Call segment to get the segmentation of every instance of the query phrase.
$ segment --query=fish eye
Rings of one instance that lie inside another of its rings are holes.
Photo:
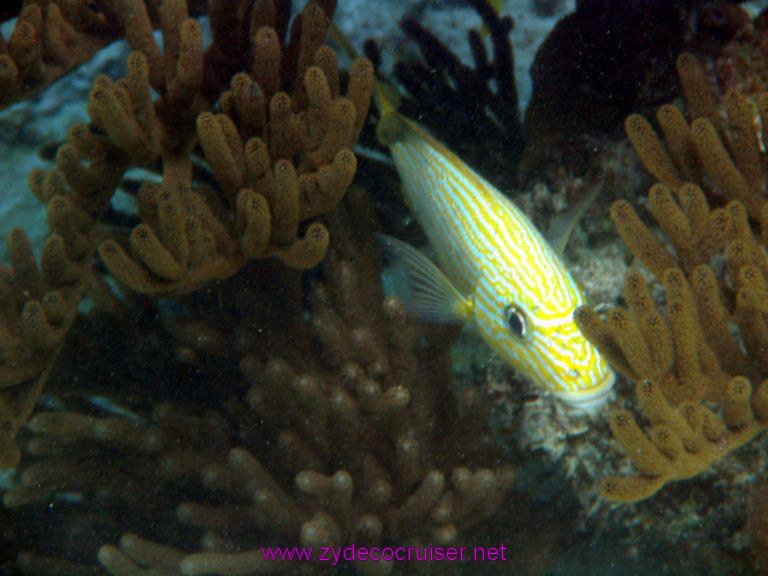
[[[519,339],[525,339],[528,335],[528,323],[526,315],[524,311],[514,304],[510,304],[505,309],[505,318],[512,335]]]

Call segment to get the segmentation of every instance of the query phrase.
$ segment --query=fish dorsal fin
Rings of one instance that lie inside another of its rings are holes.
[[[402,274],[398,279],[398,285],[395,291],[409,312],[423,320],[440,323],[461,323],[470,319],[472,311],[472,301],[460,293],[442,271],[430,260],[413,246],[387,235],[377,234],[376,236],[386,256]]]
[[[595,185],[590,193],[570,209],[553,217],[549,227],[545,236],[552,248],[558,256],[563,256],[564,252],[576,226],[594,201],[603,186]]]

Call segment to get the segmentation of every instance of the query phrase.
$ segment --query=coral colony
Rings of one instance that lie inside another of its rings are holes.
[[[23,106],[113,42],[124,39],[130,49],[123,75],[88,77],[87,122],[70,125],[66,138],[41,150],[49,165],[30,171],[27,185],[47,213],[47,236],[39,248],[22,227],[6,230],[9,265],[0,265],[0,466],[3,470],[0,549],[0,573],[74,576],[323,574],[508,573],[542,575],[556,563],[603,550],[610,565],[683,562],[728,574],[768,573],[764,431],[768,424],[768,92],[768,11],[754,18],[737,3],[669,2],[652,12],[637,0],[582,0],[544,41],[533,66],[533,95],[524,119],[517,99],[507,3],[468,0],[479,25],[468,35],[472,64],[458,57],[414,11],[402,23],[404,34],[420,52],[396,62],[393,71],[377,70],[386,39],[365,45],[366,57],[346,59],[329,33],[335,0],[310,0],[295,14],[289,0],[17,0],[0,6],[0,107]],[[499,203],[538,178],[537,187],[513,198],[537,226],[587,197],[598,198],[576,235],[578,252],[562,261],[578,281],[587,264],[600,264],[596,244],[608,242],[621,265],[583,285],[587,295],[624,276],[624,296],[606,290],[606,306],[581,305],[570,319],[619,376],[604,408],[582,415],[500,363],[471,333],[417,320],[381,281],[392,280],[375,237],[383,233],[420,246],[424,237],[403,205],[396,171],[375,135],[371,98],[384,78],[398,109],[499,190]]]

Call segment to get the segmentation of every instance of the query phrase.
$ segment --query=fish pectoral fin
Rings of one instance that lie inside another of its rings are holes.
[[[381,234],[376,234],[385,255],[401,274],[398,285],[395,291],[409,312],[422,320],[439,323],[461,323],[470,319],[472,311],[472,302],[458,291],[444,273],[428,258],[414,247],[393,237]]]
[[[555,216],[551,220],[550,225],[545,235],[550,245],[558,256],[563,255],[575,228],[578,223],[592,204],[601,190],[602,186],[596,184],[587,196],[586,196],[570,209]]]

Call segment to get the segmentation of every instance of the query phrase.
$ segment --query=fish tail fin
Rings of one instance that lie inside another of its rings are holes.
[[[400,96],[395,87],[379,78],[374,78],[373,98],[380,115],[380,119],[376,129],[378,139],[383,145],[388,146],[401,139],[404,131],[407,126],[403,118],[397,111],[400,105]],[[354,60],[360,56],[348,38],[338,27],[335,23],[331,22],[329,28],[329,36],[337,43],[350,59]]]
[[[377,78],[373,88],[373,97],[376,104],[377,108],[382,116],[392,112],[396,112],[400,106],[400,95],[395,87],[388,83],[382,80]]]
[[[378,141],[385,146],[389,146],[401,140],[408,130],[408,126],[403,116],[399,114],[396,110],[391,110],[382,114],[376,127],[376,133]]]

